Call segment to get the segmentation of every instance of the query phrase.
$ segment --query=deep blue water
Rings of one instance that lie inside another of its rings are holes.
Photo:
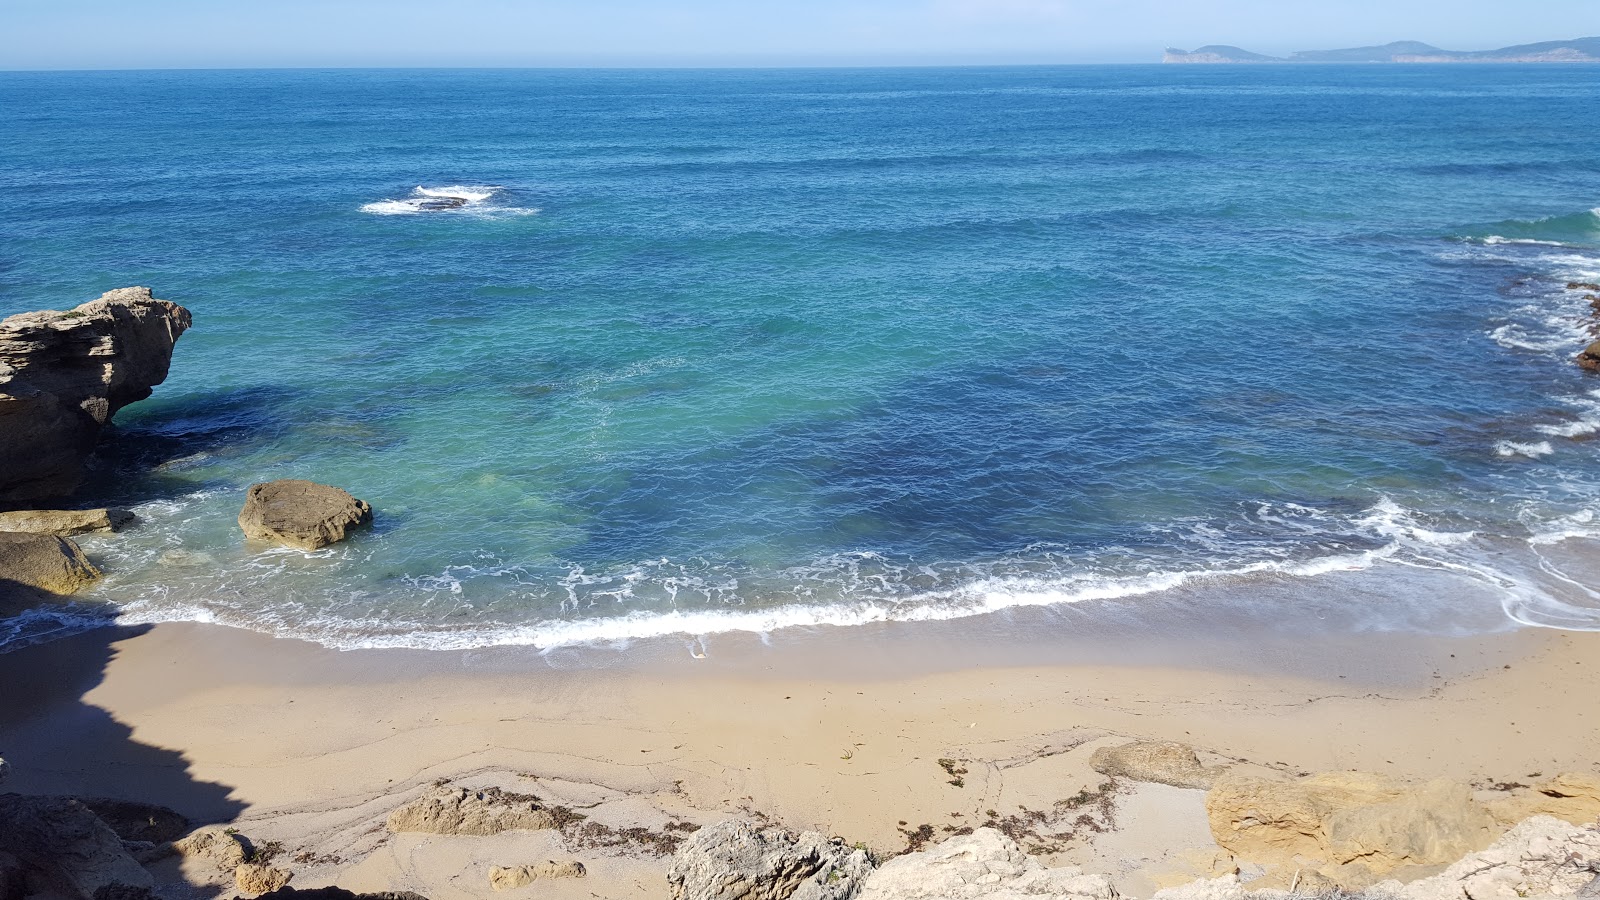
[[[1600,606],[1570,563],[1600,530],[1600,386],[1569,360],[1590,339],[1587,294],[1567,282],[1600,281],[1600,84],[1585,66],[1108,67],[741,71],[259,71],[0,74],[0,314],[71,306],[120,285],[142,284],[194,311],[167,384],[122,415],[83,501],[134,504],[141,528],[84,543],[110,576],[96,594],[135,619],[204,618],[356,645],[554,644],[594,637],[952,616],[1019,605],[1095,600],[1131,605],[1178,584],[1247,592],[1251,582],[1357,569],[1431,570],[1498,593],[1511,620],[1596,628]],[[233,521],[247,484],[284,476],[341,484],[377,508],[375,530],[315,555],[246,545]],[[457,209],[419,212],[420,188],[471,199]]]

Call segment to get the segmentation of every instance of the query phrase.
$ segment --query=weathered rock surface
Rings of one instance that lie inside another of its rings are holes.
[[[342,489],[302,480],[280,480],[252,485],[248,490],[245,504],[238,517],[238,523],[248,538],[282,544],[307,550],[314,550],[344,539],[349,529],[371,521],[371,507]]]
[[[84,510],[36,510],[0,512],[0,532],[20,532],[68,537],[91,532],[119,530],[136,519],[133,513],[124,510],[100,508]]]
[[[1489,804],[1489,810],[1496,820],[1507,825],[1518,823],[1534,816],[1550,816],[1574,824],[1588,824],[1600,819],[1600,776],[1584,773],[1562,773],[1535,784],[1531,789],[1519,790],[1498,801]]]
[[[189,311],[178,305],[153,298],[147,287],[117,289],[67,312],[49,311],[25,313],[0,320],[0,434],[7,436],[0,444],[0,503],[12,504],[70,494],[82,480],[83,465],[104,425],[124,406],[147,397],[166,378],[175,341],[192,324]]]
[[[264,864],[245,863],[236,867],[234,874],[236,888],[243,893],[260,894],[277,890],[286,886],[293,876],[290,872]]]
[[[1499,831],[1486,808],[1475,802],[1465,786],[1441,780],[1414,788],[1375,774],[1334,772],[1283,783],[1245,776],[1222,776],[1205,799],[1212,833],[1217,843],[1240,858],[1262,864],[1280,864],[1318,868],[1321,874],[1344,887],[1364,887],[1377,876],[1404,866],[1443,865],[1488,846]]]
[[[556,823],[554,814],[533,797],[508,793],[496,788],[474,790],[440,785],[393,812],[387,820],[388,831],[480,836],[488,836],[511,830],[538,830],[552,828]]]
[[[586,876],[586,867],[580,862],[575,860],[562,862],[552,860],[540,863],[510,867],[495,866],[490,869],[489,878],[491,888],[496,891],[506,891],[522,887],[541,879],[581,878]]]
[[[64,797],[41,797],[0,794],[0,849],[10,856],[9,873],[2,876],[8,883],[25,883],[28,894],[51,894],[95,900],[100,897],[147,897],[154,884],[150,873],[128,854],[117,834],[82,803]]]
[[[1107,875],[1085,874],[1076,867],[1048,869],[1022,851],[1016,843],[995,829],[981,827],[969,835],[954,837],[930,849],[892,859],[867,878],[856,900],[1040,900],[1111,900],[1118,896]]]
[[[208,861],[222,872],[233,872],[247,861],[250,855],[250,848],[239,835],[221,827],[213,827],[199,830],[174,843],[173,848],[184,857]]]
[[[147,842],[156,844],[178,840],[188,833],[191,826],[184,816],[166,807],[138,802],[106,798],[75,798],[95,814],[125,842]]]
[[[1209,789],[1217,777],[1225,771],[1224,767],[1204,767],[1192,748],[1182,743],[1163,741],[1139,741],[1115,747],[1100,747],[1093,753],[1089,765],[1100,774],[1142,782],[1158,783],[1181,788]]]
[[[0,609],[4,606],[3,600],[30,600],[40,595],[68,595],[91,584],[101,576],[100,571],[90,563],[76,543],[66,538],[47,535],[0,531]]]
[[[1600,340],[1590,344],[1578,354],[1575,360],[1580,367],[1590,371],[1600,372]]]
[[[356,893],[333,885],[328,887],[300,889],[292,887],[283,887],[262,895],[257,900],[268,898],[272,900],[427,900],[427,898],[413,892],[404,891],[394,892]],[[233,900],[245,900],[237,897]]]
[[[810,831],[798,835],[776,827],[764,828],[748,820],[730,820],[700,829],[679,848],[667,876],[671,900],[851,900],[875,866],[875,860],[866,850],[846,846],[843,841]]]

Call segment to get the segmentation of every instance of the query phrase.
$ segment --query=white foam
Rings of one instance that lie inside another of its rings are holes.
[[[538,214],[539,208],[506,206],[492,202],[504,189],[498,186],[482,185],[453,185],[440,187],[417,186],[410,197],[401,199],[386,199],[365,204],[360,207],[361,211],[371,214],[387,216],[428,214],[433,215],[463,215],[485,217],[525,216]],[[459,205],[440,206],[440,201],[459,201]]]
[[[1494,444],[1494,452],[1501,457],[1510,457],[1521,456],[1534,459],[1553,454],[1555,450],[1549,441],[1541,441],[1530,443],[1521,443],[1503,440]]]

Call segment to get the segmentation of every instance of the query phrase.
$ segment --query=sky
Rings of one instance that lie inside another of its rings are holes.
[[[959,0],[449,0],[0,0],[0,69],[431,66],[736,66],[1001,64],[1157,62],[1163,48],[1225,43],[1269,54],[1415,40],[1461,51],[1600,34],[1600,0]]]

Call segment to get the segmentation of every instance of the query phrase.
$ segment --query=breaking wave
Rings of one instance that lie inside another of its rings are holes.
[[[505,199],[506,189],[498,186],[468,185],[453,185],[437,187],[417,186],[410,196],[399,199],[386,199],[365,204],[360,209],[366,213],[385,216],[431,214],[451,214],[489,217],[534,215],[540,211],[536,208],[508,205],[500,201]]]

